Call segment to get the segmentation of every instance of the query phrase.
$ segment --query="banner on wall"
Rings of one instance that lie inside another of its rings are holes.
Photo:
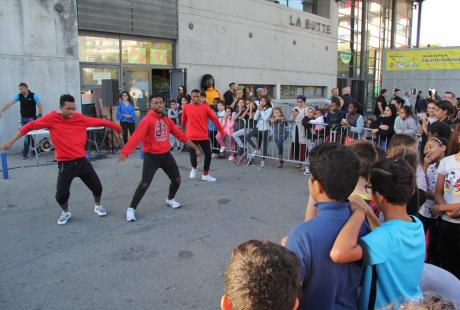
[[[400,71],[409,70],[460,70],[460,48],[452,48],[450,49],[441,49],[419,50],[388,50],[386,53],[386,70]]]

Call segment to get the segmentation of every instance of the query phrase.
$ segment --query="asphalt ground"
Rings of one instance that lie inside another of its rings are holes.
[[[162,171],[158,171],[152,184],[138,208],[136,222],[128,223],[125,218],[126,211],[141,175],[142,162],[137,152],[119,166],[114,155],[92,162],[104,186],[102,202],[109,214],[101,219],[93,211],[94,204],[91,193],[79,179],[72,183],[70,203],[73,216],[67,225],[57,226],[60,211],[54,199],[58,166],[51,161],[51,154],[43,154],[38,167],[34,159],[22,161],[19,155],[9,155],[10,179],[0,183],[0,309],[33,309],[218,309],[223,291],[224,273],[233,248],[242,242],[251,239],[279,241],[288,230],[303,219],[307,194],[305,177],[300,170],[289,165],[279,170],[275,161],[268,161],[266,168],[236,166],[227,160],[213,159],[210,172],[218,181],[210,183],[189,179],[189,154],[174,152],[182,177],[182,183],[176,198],[184,207],[176,210],[164,206],[170,181]],[[202,160],[198,177],[201,177]]]

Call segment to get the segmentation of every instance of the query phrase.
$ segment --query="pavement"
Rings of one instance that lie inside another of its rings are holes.
[[[100,219],[93,211],[94,204],[91,193],[79,179],[72,183],[70,203],[73,216],[67,225],[58,226],[57,221],[60,211],[54,199],[57,170],[50,153],[41,155],[39,167],[33,159],[22,161],[19,155],[9,155],[10,179],[0,183],[0,310],[100,309],[218,309],[223,291],[225,269],[233,248],[242,242],[251,239],[271,240],[277,242],[296,224],[303,220],[307,195],[306,178],[299,169],[292,166],[278,170],[276,161],[268,161],[268,166],[262,169],[236,166],[224,159],[213,159],[210,172],[218,181],[210,183],[189,179],[189,154],[174,152],[182,177],[182,183],[176,198],[184,207],[176,210],[166,207],[165,202],[169,181],[163,171],[158,171],[136,214],[137,222],[128,223],[125,217],[126,211],[141,175],[142,163],[138,152],[118,166],[114,155],[92,162],[104,186],[102,203],[108,210],[108,215]]]

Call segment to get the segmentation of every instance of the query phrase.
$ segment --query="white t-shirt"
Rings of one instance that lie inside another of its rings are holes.
[[[434,194],[436,186],[437,178],[437,170],[436,163],[432,163],[434,164],[429,165],[427,169],[426,175],[427,189],[433,193]],[[422,205],[420,208],[419,213],[425,217],[431,218],[433,217],[429,211],[429,208],[437,204],[435,202],[433,199],[427,199]]]
[[[455,154],[442,159],[438,168],[438,175],[444,175],[445,179],[444,184],[444,190],[443,199],[447,204],[451,204],[460,203],[460,162],[456,159]],[[460,218],[453,219],[449,217],[445,214],[441,215],[443,220],[453,223],[460,224]]]

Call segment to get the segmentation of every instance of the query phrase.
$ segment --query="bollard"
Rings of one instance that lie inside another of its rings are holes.
[[[7,157],[7,153],[3,152],[1,154],[2,169],[3,173],[3,179],[6,180],[9,178],[8,173]]]

